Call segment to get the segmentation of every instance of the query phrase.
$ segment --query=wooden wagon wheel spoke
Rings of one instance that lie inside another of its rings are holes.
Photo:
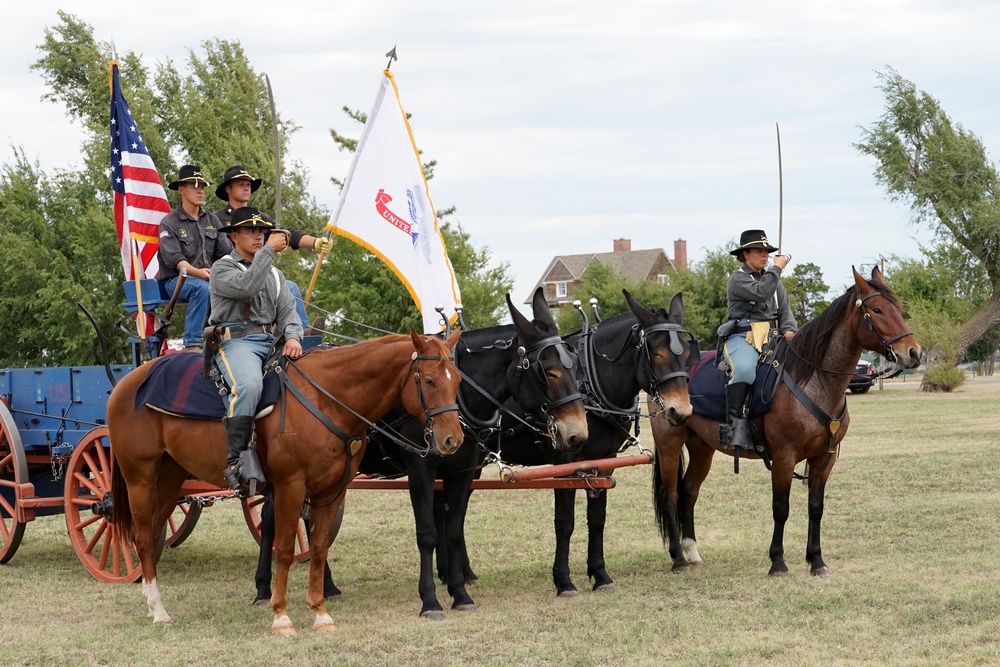
[[[200,517],[203,509],[201,505],[194,503],[178,503],[167,522],[164,544],[165,548],[174,548],[183,543],[192,532]]]
[[[18,485],[28,483],[28,470],[27,461],[22,442],[14,421],[5,404],[0,401],[0,564],[8,562],[21,543],[26,523],[19,519],[17,508]]]
[[[72,545],[85,568],[96,580],[109,583],[130,583],[138,580],[141,575],[137,554],[129,536],[122,534],[109,519],[111,478],[114,462],[109,450],[110,441],[107,427],[101,427],[89,431],[75,448],[67,467],[64,505],[67,527]]]

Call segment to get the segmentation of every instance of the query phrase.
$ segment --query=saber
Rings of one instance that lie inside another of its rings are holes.
[[[274,145],[275,163],[275,202],[274,219],[276,228],[280,228],[281,212],[282,205],[281,198],[281,152],[280,139],[278,129],[278,125],[272,88],[268,75],[264,73],[269,102],[270,113],[272,121],[272,133]]]
[[[782,164],[780,136],[780,129],[776,121],[777,146],[778,154],[779,178],[779,233],[778,254],[782,254],[783,213],[783,187]]]

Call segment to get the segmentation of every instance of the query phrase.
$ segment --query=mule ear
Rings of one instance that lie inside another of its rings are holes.
[[[447,346],[449,350],[453,349],[455,345],[458,341],[460,337],[461,333],[461,327],[455,327],[445,341],[445,345]]]
[[[514,324],[519,333],[529,330],[533,327],[532,323],[513,305],[509,293],[507,293],[505,298]]]
[[[533,319],[544,323],[553,327],[556,326],[552,313],[544,294],[544,288],[540,285],[532,296],[532,305]]]
[[[627,289],[623,288],[622,291],[628,306],[631,311],[643,325],[651,324],[654,316],[654,311],[647,309],[644,305],[637,301]]]
[[[672,297],[669,308],[669,320],[679,325],[683,325],[683,313],[684,313],[682,292],[678,292]]]

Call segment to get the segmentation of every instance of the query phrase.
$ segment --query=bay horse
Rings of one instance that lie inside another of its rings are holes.
[[[876,267],[867,281],[854,269],[854,284],[790,339],[783,363],[776,357],[773,363],[783,370],[774,391],[771,410],[752,420],[758,454],[743,452],[740,457],[763,458],[771,471],[773,532],[769,553],[771,564],[769,575],[786,576],[788,571],[784,558],[783,532],[789,513],[790,489],[798,462],[806,461],[805,479],[808,483],[808,535],[805,555],[812,575],[823,576],[830,572],[821,555],[820,527],[823,514],[825,488],[850,422],[845,395],[848,383],[863,350],[881,353],[899,369],[916,367],[920,361],[921,348],[902,316],[900,303]],[[658,419],[650,420],[657,460],[653,472],[654,505],[661,537],[668,544],[674,572],[683,572],[702,562],[697,550],[694,519],[694,510],[701,486],[708,475],[716,449],[732,456],[732,451],[718,448],[720,422],[695,412],[683,427]],[[689,458],[686,470],[681,470],[682,447],[686,444]],[[709,361],[698,372],[722,374]]]
[[[359,472],[369,475],[389,477],[408,476],[420,561],[418,592],[422,603],[420,617],[441,621],[445,614],[436,594],[432,557],[437,547],[439,570],[457,611],[475,611],[476,605],[467,590],[462,558],[452,558],[448,567],[444,553],[465,553],[464,525],[471,483],[484,463],[490,442],[508,421],[521,423],[521,417],[502,404],[512,398],[523,410],[525,426],[547,439],[548,447],[561,451],[576,451],[587,436],[587,419],[578,385],[578,358],[560,337],[542,288],[537,289],[532,300],[532,321],[520,313],[507,296],[507,305],[514,324],[464,331],[455,347],[455,360],[463,379],[458,398],[466,445],[455,456],[424,456],[399,446],[389,435],[394,430],[411,439],[420,425],[410,416],[397,409],[382,421],[392,424],[385,432],[372,432]],[[271,578],[271,553],[262,539],[256,580],[259,598],[264,595]],[[435,479],[442,479],[442,491],[434,492]],[[447,505],[447,516],[435,509]],[[336,590],[332,581],[326,582],[328,589]]]
[[[270,601],[274,612],[272,632],[283,636],[296,632],[287,614],[287,580],[300,513],[306,498],[310,498],[310,567],[307,603],[315,615],[314,630],[331,631],[337,626],[325,610],[322,577],[330,541],[330,530],[363,454],[366,429],[398,402],[425,425],[423,450],[448,455],[458,450],[463,441],[456,400],[460,376],[451,356],[460,331],[456,330],[445,340],[412,332],[408,335],[390,335],[342,347],[312,350],[285,368],[283,386],[288,390],[273,411],[258,420],[256,430],[259,456],[274,494],[276,532],[274,553],[277,561],[275,592]],[[136,368],[118,383],[106,405],[115,463],[112,490],[115,527],[133,536],[142,571],[143,593],[154,623],[170,623],[157,584],[157,543],[162,528],[176,504],[180,486],[189,475],[225,488],[222,475],[226,454],[222,421],[185,419],[136,405],[136,392],[155,362]]]

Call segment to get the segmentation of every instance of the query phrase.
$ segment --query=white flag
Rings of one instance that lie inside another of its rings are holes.
[[[457,321],[455,305],[461,303],[459,290],[438,224],[421,166],[420,158],[391,73],[385,70],[375,101],[361,136],[336,209],[326,229],[362,245],[386,263],[405,285],[423,317],[424,333],[437,333],[444,328],[441,315],[434,310],[439,304],[445,308],[443,314],[452,324]]]

